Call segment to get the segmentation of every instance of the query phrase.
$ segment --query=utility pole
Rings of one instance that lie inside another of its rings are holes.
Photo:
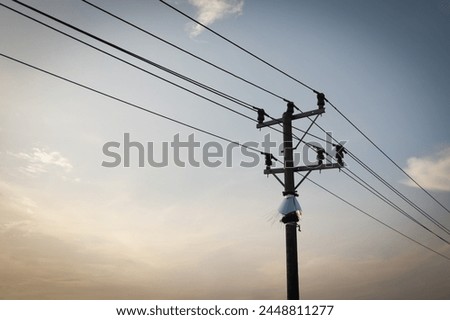
[[[286,265],[287,287],[287,300],[300,300],[299,281],[297,239],[297,234],[300,206],[296,199],[298,195],[296,190],[299,186],[313,170],[319,170],[337,168],[341,168],[342,163],[324,164],[321,159],[317,165],[294,167],[292,124],[293,120],[321,114],[325,112],[323,103],[325,96],[321,93],[317,93],[318,103],[318,109],[294,115],[295,104],[292,102],[287,102],[287,109],[282,118],[264,122],[264,109],[259,113],[257,128],[260,128],[282,123],[283,127],[283,142],[284,168],[270,168],[272,156],[271,154],[266,154],[266,167],[264,174],[272,174],[284,187],[283,197],[285,197],[280,208],[280,212],[283,216],[281,220],[285,225],[286,243]],[[308,171],[296,186],[295,181],[294,173],[300,171]],[[284,184],[275,174],[284,173]]]
[[[286,239],[286,262],[287,284],[287,296],[288,300],[300,300],[299,291],[298,258],[297,255],[297,223],[299,219],[295,211],[283,217],[285,225]],[[288,110],[284,113],[282,118],[283,122],[284,165],[285,169],[284,173],[285,187],[283,194],[285,196],[291,195],[294,196],[296,195],[293,169],[294,165],[293,159],[292,126],[292,117],[294,110],[293,106],[288,105]]]

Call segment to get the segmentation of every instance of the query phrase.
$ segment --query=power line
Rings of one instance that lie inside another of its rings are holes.
[[[34,21],[53,30],[87,46],[106,55],[124,63],[148,74],[160,80],[170,84],[178,88],[196,96],[214,104],[229,111],[239,115],[251,121],[255,121],[254,119],[221,103],[215,101],[207,97],[189,89],[165,78],[153,73],[134,64],[110,53],[86,42],[71,35],[34,18],[1,3],[0,5],[16,13]]]
[[[18,59],[12,57],[2,53],[0,53],[0,56],[16,62],[59,79],[103,96],[114,100],[120,102],[129,106],[154,115],[178,124],[197,131],[230,143],[235,144],[239,146],[256,152],[264,155],[264,152],[250,146],[248,146],[203,129],[194,126],[181,121],[143,107],[139,105],[132,103],[107,93],[103,92],[99,90],[72,80],[49,71],[35,66]]]
[[[147,59],[137,55],[127,50],[113,44],[96,36],[89,33],[67,23],[33,8],[27,5],[23,5],[39,13],[80,32],[121,51],[150,64],[190,82],[210,91],[220,95],[222,94],[230,100],[235,102],[240,100],[224,94],[217,90],[207,86],[162,66],[155,63]],[[50,26],[13,9],[1,4],[3,6],[31,19],[55,30],[69,37],[104,53],[108,55],[148,73],[160,79],[207,100],[226,109],[253,121],[255,120],[245,115],[223,105],[174,83],[136,66],[126,61],[108,53],[89,44]],[[414,221],[430,232],[437,235],[414,219],[415,220]],[[413,219],[412,217],[407,214],[405,215],[411,219]],[[411,204],[412,202],[407,198],[405,199]],[[432,219],[432,218],[423,211],[423,213]],[[299,142],[303,140],[304,136],[299,140]],[[312,120],[313,125],[315,121]],[[324,129],[320,127],[325,133]],[[304,133],[306,134],[309,129]],[[419,208],[416,205],[415,208]],[[312,147],[308,144],[309,147]],[[391,185],[391,189],[393,190]]]
[[[129,55],[137,59],[175,76],[210,92],[253,111],[257,111],[261,109],[251,104],[229,95],[170,69],[121,47],[70,24],[33,7],[19,1],[13,0],[15,2],[50,19],[96,40],[113,48]],[[32,20],[50,28],[60,33],[114,58],[149,74],[195,95],[237,114],[251,120],[251,118],[235,110],[223,105],[174,83],[166,79],[156,75],[146,70],[136,66],[107,52],[89,44],[66,33],[59,30],[5,5],[0,4],[5,7]],[[300,129],[295,127],[292,128],[304,133],[304,137],[307,134],[314,137],[320,138]],[[295,138],[301,141],[298,137],[294,135]],[[272,128],[274,130],[280,132],[279,130]],[[284,101],[288,101],[281,97]],[[268,116],[272,119],[275,118]]]
[[[450,230],[430,215],[416,204],[388,182],[378,174],[349,150],[347,150],[349,156],[353,159],[373,176],[403,200],[416,210],[422,215],[424,216],[431,222],[446,233],[450,235]],[[328,134],[323,128],[312,119],[309,117],[307,118],[311,121],[311,125],[314,124],[321,130],[325,133]],[[333,139],[338,145],[339,143],[337,140],[331,136],[332,141]],[[297,109],[302,112],[298,107]],[[327,155],[331,157],[328,153]],[[358,178],[362,180],[359,176]],[[427,228],[422,225],[422,227]]]
[[[368,166],[353,154],[352,152],[348,151],[349,156],[351,157],[359,164],[376,178],[396,194],[402,199],[419,212],[447,233],[449,234],[450,230],[438,221],[431,216],[407,197],[397,189],[394,187]]]
[[[446,207],[424,188],[402,168],[389,156],[372,140],[360,129],[332,103],[328,101],[329,104],[348,122],[367,140],[395,166],[412,181],[423,191],[437,203],[444,209],[450,214],[450,210]]]
[[[398,206],[355,173],[348,168],[344,167],[342,171],[343,173],[384,202],[421,227],[448,244],[450,244],[450,242],[439,235],[424,225],[419,221]],[[391,190],[402,196],[404,200],[414,208],[431,220],[441,229],[446,233],[450,234],[449,230],[424,211],[396,189],[388,183],[365,164],[361,160],[359,164],[367,170],[374,173],[378,177],[380,181],[384,182],[391,187]],[[325,152],[324,153],[332,159],[336,160],[333,156]],[[310,127],[315,123],[316,117],[311,123]],[[314,149],[309,144],[308,145],[309,148]]]
[[[350,178],[368,191],[400,213],[413,222],[446,243],[446,244],[450,244],[450,242],[433,231],[402,209],[389,199],[360,177],[355,173],[349,169],[344,167],[341,171]],[[448,234],[449,234],[448,229],[430,216],[425,212],[423,212],[426,216],[432,219],[438,227]],[[333,156],[323,151],[326,155],[335,160],[336,160]],[[307,146],[317,152],[313,146],[307,144]],[[412,202],[408,204],[415,205],[414,203],[404,196],[407,200]],[[311,123],[310,127],[315,123],[315,119]],[[420,209],[418,206],[413,208]],[[398,192],[400,191],[393,188]],[[299,143],[302,141],[300,139]],[[404,195],[400,193],[402,196]]]
[[[253,111],[257,111],[259,108],[218,90],[186,76],[139,55],[95,35],[59,19],[33,7],[18,1],[12,0],[29,9],[63,25],[74,30],[95,40],[113,48],[134,58],[151,65],[167,73],[168,73],[210,92],[213,93]],[[5,5],[1,4],[2,6],[33,20],[73,39],[87,45],[87,43],[78,39],[35,19]],[[162,79],[154,74],[150,73],[152,75]],[[104,51],[97,48],[101,52],[105,53]],[[88,45],[92,48],[95,46]],[[229,108],[230,111],[236,112]]]
[[[373,187],[356,174],[349,169],[344,167],[342,172],[374,195],[410,220],[447,244],[450,244],[447,240],[436,233],[402,209]],[[360,165],[374,175],[378,179],[387,186],[404,200],[428,219],[449,235],[450,234],[447,228],[441,224],[410,200],[377,174],[361,161]],[[308,147],[319,154],[319,149],[320,149],[322,153],[333,159],[334,157],[322,149],[305,142]],[[307,117],[311,122],[311,123],[305,133],[315,124],[318,116],[313,119]],[[294,150],[299,146],[305,136],[304,134],[300,139]],[[292,106],[300,112],[303,111],[292,103]],[[321,126],[317,125],[321,129],[325,132]]]
[[[343,171],[344,174],[367,190],[374,195],[393,208],[399,212],[410,220],[418,225],[438,238],[443,241],[447,244],[450,244],[450,242],[434,232],[430,229],[421,223],[421,222],[414,218],[405,211],[399,207],[385,196],[378,191],[365,181],[353,172],[347,169],[352,175],[351,175],[345,171]]]
[[[450,258],[439,252],[425,245],[405,234],[393,227],[378,219],[367,212],[361,209],[330,190],[317,183],[310,179],[306,177],[307,180],[311,182],[318,187],[327,192],[348,205],[360,212],[377,222],[382,225],[399,234],[405,238],[442,257],[446,259],[446,260],[450,260]],[[304,176],[303,175],[299,173],[300,176]]]
[[[125,19],[120,17],[105,9],[97,5],[86,0],[81,0],[91,6],[132,27],[160,41],[188,55],[215,68],[244,82],[269,94],[279,99],[286,100],[284,97],[269,90],[246,79],[226,69],[187,50],[147,30]]]
[[[160,0],[163,4],[167,6],[184,16],[190,20],[200,25],[217,36],[221,38],[227,42],[231,44],[250,55],[256,59],[270,67],[275,70],[283,74],[289,78],[300,84],[305,87],[314,92],[318,92],[316,90],[299,80],[289,75],[289,74],[263,59],[254,54],[236,43],[220,34],[202,23],[186,14],[173,6],[162,0]]]
[[[418,225],[426,230],[446,243],[450,244],[447,240],[442,237],[431,230],[398,206],[352,171],[348,168],[344,168],[343,173],[380,199],[393,208]],[[391,190],[399,196],[406,202],[447,234],[450,235],[449,229],[436,220],[399,191],[380,176],[367,165],[351,153],[348,151],[350,156],[360,165]],[[307,130],[308,132],[314,124],[324,132],[328,134],[320,125],[316,123],[317,116],[313,119],[307,117],[311,122],[311,123]],[[317,152],[316,148],[306,143],[309,148]],[[323,151],[326,155],[334,160],[333,156]],[[303,136],[297,145],[294,149],[298,147],[298,146],[305,136]],[[293,106],[300,112],[303,112],[299,107]],[[331,138],[339,144],[337,140],[332,137]],[[352,176],[345,171],[351,172]]]
[[[2,53],[0,53],[2,57],[41,72],[77,86],[100,95],[119,102],[131,107],[151,114],[172,122],[222,140],[256,152],[261,154],[265,154],[264,152],[249,146],[244,145],[232,140],[211,132],[186,123],[182,121],[173,118],[154,111],[143,107],[99,90],[72,80],[49,71],[30,64]],[[308,180],[317,186],[331,194],[352,207],[392,230],[398,233],[404,237],[425,248],[430,251],[435,253],[448,260],[450,260],[450,258],[426,246],[385,223],[372,216],[351,203],[317,183],[308,178]],[[280,160],[274,159],[278,162],[282,163]]]
[[[155,63],[152,61],[100,38],[67,23],[57,18],[51,16],[39,10],[24,4],[28,8],[45,16],[97,40],[131,56],[157,67],[162,70],[176,76],[197,86],[253,111],[258,108],[250,104],[233,97],[190,78],[165,67]],[[187,92],[243,117],[253,122],[257,122],[256,120],[221,103],[215,101],[165,78],[155,74],[132,63],[116,56],[108,52],[86,42],[58,29],[10,7],[0,3],[0,5],[14,12],[51,29],[57,32],[89,47],[113,58],[135,68]],[[300,129],[296,128],[299,131],[321,140],[321,138]],[[279,130],[274,128],[270,128],[275,131],[282,132]],[[268,115],[272,120],[274,118]]]
[[[59,33],[85,45],[108,56],[113,58],[135,68],[148,74],[158,79],[205,100],[254,122],[258,122],[256,120],[244,114],[196,92],[158,75],[140,67],[128,61],[114,55],[108,52],[86,42],[58,29],[10,7],[0,3],[0,5],[14,12],[51,29]],[[202,88],[243,106],[253,111],[258,108],[245,103],[236,98],[224,94],[219,91],[194,80],[191,80],[198,86]],[[90,35],[95,39],[110,45],[117,49],[115,45],[101,39],[94,35]],[[135,57],[135,54],[125,49],[121,48],[121,51],[129,54]],[[187,81],[188,77],[177,73],[179,78]],[[153,65],[153,62],[145,58],[139,59]],[[170,73],[175,72],[167,68],[160,66]],[[66,25],[66,23],[56,18],[53,19]],[[42,12],[38,12],[51,18],[54,18]],[[274,130],[280,132],[278,129],[272,128]],[[78,28],[72,26],[73,28],[78,29]]]
[[[450,242],[433,231],[420,222],[398,206],[392,201],[373,187],[359,176],[355,173],[349,169],[344,167],[342,172],[365,189],[390,206],[399,212],[410,220],[415,223],[447,244],[450,244]],[[447,228],[430,216],[425,212],[423,212],[426,216],[430,218],[437,226],[447,234],[450,234]],[[407,198],[406,199],[412,203],[408,204],[416,206],[414,203]],[[330,158],[335,159],[334,157],[325,152]],[[414,208],[422,210],[418,207],[414,207]],[[308,147],[313,148],[309,144]],[[394,189],[398,192],[400,191]]]
[[[292,76],[263,59],[224,36],[205,25],[163,0],[158,0],[162,3],[188,19],[196,23],[217,36],[258,60],[268,66],[284,75],[294,81],[298,83],[307,88],[315,93],[319,93],[319,92],[303,82]],[[372,140],[357,126],[346,116],[331,102],[327,99],[325,100],[348,122],[367,140],[381,153],[416,185],[430,197],[445,210],[450,214],[450,210],[446,207],[429,192],[414,179],[403,169],[390,157]]]
[[[91,6],[108,15],[156,39],[172,47],[205,63],[240,80],[257,88],[273,96],[283,100],[283,101],[287,101],[287,99],[271,91],[229,71],[193,53],[157,35],[125,19],[120,17],[105,9],[97,5],[86,0],[81,0]],[[303,138],[298,138],[297,136],[293,136],[298,139],[299,143],[303,140],[306,135],[309,135],[327,142],[327,141],[316,136],[312,134],[308,133],[308,130],[304,131],[296,127],[292,127],[296,130],[303,133]],[[246,104],[254,108],[254,106]],[[275,118],[268,116],[272,119]]]
[[[102,43],[112,47],[137,59],[147,63],[179,78],[186,81],[244,107],[253,111],[259,111],[261,109],[248,103],[220,91],[163,66],[112,43],[81,29],[59,19],[19,1],[11,0],[23,6],[48,18],[64,25],[72,29],[90,37]],[[0,5],[12,11],[32,20],[72,39],[77,41],[118,60],[147,73],[159,79],[204,99],[237,114],[255,122],[255,120],[235,110],[214,101],[175,83],[137,66],[127,61],[122,59],[66,33],[8,6],[0,3]],[[322,138],[295,127],[292,127],[300,132],[304,133],[303,137],[308,135],[323,141],[328,142]],[[300,141],[304,138],[300,139],[295,134],[294,137]],[[278,129],[270,128],[273,130],[280,132]],[[287,100],[280,96],[285,102]],[[268,116],[272,119],[274,118],[266,114]],[[305,144],[310,145],[305,142]]]
[[[429,250],[439,255],[447,260],[450,260],[450,258],[427,246],[410,237],[398,230],[384,222],[376,218],[367,212],[346,200],[340,196],[319,184],[310,179],[307,174],[305,176],[299,172],[296,173],[301,176],[305,179],[311,182],[318,187],[332,195],[358,211],[369,217],[384,226],[399,234],[404,237],[428,250]],[[440,239],[448,244],[448,241],[444,239],[427,228],[422,225],[426,230],[432,233]],[[279,160],[275,160],[282,164],[284,163]],[[347,174],[351,178],[356,181],[354,178]],[[421,224],[417,221],[413,221],[415,222]],[[372,190],[367,189],[370,191]]]
[[[253,111],[259,110],[259,108],[222,92],[174,71],[121,47],[70,24],[30,6],[22,3],[19,1],[15,1],[20,4],[48,18],[64,25],[70,28],[124,53],[125,53],[135,58],[158,68],[181,79],[189,82],[199,87]],[[10,10],[34,21],[89,47],[105,54],[127,64],[144,72],[179,88],[206,100],[252,121],[257,122],[254,119],[235,110],[215,101],[195,92],[177,84],[129,62],[103,50],[73,36],[25,14],[10,7],[0,3],[0,5]],[[274,130],[280,132],[278,129],[272,128]]]
[[[267,122],[260,122],[257,127],[259,128],[272,125],[281,121],[283,122],[283,139],[285,156],[284,161],[284,169],[270,169],[271,161],[266,161],[266,167],[265,174],[272,174],[285,188],[284,195],[290,195],[297,196],[296,189],[308,176],[314,170],[321,170],[317,166],[295,167],[293,163],[292,149],[296,149],[292,147],[292,121],[295,107],[301,112],[300,115],[304,113],[292,103],[288,103],[288,110],[283,114],[283,118]],[[447,244],[450,244],[448,241],[427,227],[403,210],[349,169],[347,169],[344,173],[350,178],[392,207],[397,210],[406,217]],[[284,215],[282,222],[286,223],[298,221],[297,213],[293,211],[282,212]],[[293,170],[297,171],[309,171],[304,175],[302,175],[303,179],[295,186],[293,174]],[[318,155],[318,166],[323,165],[325,150],[316,146]],[[337,155],[339,167],[343,166],[342,159],[343,155],[339,153],[347,151],[336,151]],[[285,182],[281,181],[276,175],[278,173],[284,173],[285,177]],[[317,115],[312,121],[307,131],[311,128],[317,119]],[[287,243],[288,239],[288,229],[286,229]],[[308,147],[313,148],[315,147],[308,144]],[[296,283],[295,278],[290,280]],[[352,175],[348,174],[346,171],[349,171]],[[344,150],[341,146],[339,150]],[[292,259],[296,259],[294,254]],[[290,258],[288,259],[288,265],[289,265]],[[327,153],[329,157],[333,156]],[[288,268],[288,275],[290,269]],[[318,109],[316,113],[320,111]],[[301,142],[303,138],[299,140]]]

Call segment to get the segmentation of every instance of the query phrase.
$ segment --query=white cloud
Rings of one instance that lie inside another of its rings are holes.
[[[196,20],[197,20],[203,24],[208,26],[218,20],[230,15],[239,15],[243,13],[243,8],[244,0],[189,0],[190,3],[196,7],[197,7],[198,11]],[[204,28],[198,24],[193,26],[190,33],[192,37],[198,36],[202,32]]]
[[[27,153],[22,152],[15,154],[10,152],[9,154],[17,158],[22,159],[27,161],[27,164],[21,169],[28,173],[34,174],[38,174],[43,173],[48,171],[48,167],[55,166],[61,168],[67,172],[71,171],[73,167],[67,158],[63,157],[59,152],[55,151],[50,152],[37,148],[33,148],[31,152]]]
[[[450,191],[450,147],[448,147],[431,156],[420,158],[414,157],[407,159],[407,168],[404,170],[415,179],[420,184],[427,189],[439,191]],[[416,186],[411,180],[406,183],[411,186]]]

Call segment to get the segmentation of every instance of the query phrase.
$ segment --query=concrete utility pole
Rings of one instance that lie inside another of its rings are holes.
[[[286,260],[287,282],[287,298],[290,300],[299,300],[299,283],[298,268],[297,245],[297,223],[299,219],[295,211],[283,217],[285,225],[286,239]],[[284,175],[285,185],[284,196],[291,195],[296,196],[295,188],[294,175],[293,169],[294,165],[293,159],[292,126],[293,105],[292,108],[288,106],[288,110],[283,115],[283,132],[284,164],[285,170]]]
[[[325,112],[321,98],[325,96],[319,92],[318,97],[318,109],[294,115],[294,110],[295,106],[293,102],[288,102],[287,107],[287,111],[283,114],[282,118],[264,122],[264,117],[258,117],[257,129],[275,124],[282,123],[283,127],[283,140],[284,168],[277,168],[271,169],[267,162],[264,174],[272,174],[284,187],[283,196],[287,197],[282,204],[283,209],[281,222],[285,223],[286,241],[286,263],[287,285],[287,300],[300,300],[299,284],[297,243],[298,211],[300,207],[296,199],[298,195],[296,191],[297,188],[313,170],[319,170],[337,168],[341,168],[341,164],[323,164],[321,160],[318,165],[294,167],[292,124],[293,120],[320,114]],[[299,171],[308,171],[303,179],[295,186],[295,182],[294,173]],[[284,173],[284,183],[274,174]],[[265,154],[269,157],[269,163],[271,155]],[[264,114],[263,110],[260,114]]]

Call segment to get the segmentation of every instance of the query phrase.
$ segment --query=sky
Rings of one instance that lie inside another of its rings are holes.
[[[237,148],[231,149],[230,166],[226,166],[224,156],[213,158],[223,161],[218,167],[190,166],[186,149],[177,156],[187,164],[179,167],[171,143],[177,138],[187,142],[191,134],[200,145],[192,155],[199,163],[205,155],[203,146],[217,142],[226,150],[228,143],[66,82],[0,56],[0,299],[286,299],[284,227],[276,210],[283,199],[282,186],[272,177],[263,175],[264,160],[249,168],[240,164],[251,159]],[[279,1],[259,0],[172,0],[168,2],[303,82],[319,90],[387,154],[446,207],[450,209],[450,61],[450,2],[446,0],[344,1],[320,0]],[[298,189],[302,213],[298,243],[301,299],[450,299],[450,261],[404,237],[324,191],[307,180]],[[281,133],[267,129],[257,130],[255,123],[105,55],[0,6],[0,49],[1,53],[239,143],[256,142],[259,149],[266,133],[275,141],[281,142]],[[314,93],[253,58],[155,0],[91,0],[95,4],[238,75],[294,102],[304,111],[317,108]],[[285,102],[213,68],[77,0],[23,0],[26,3],[140,55],[258,107],[277,119],[286,110]],[[325,113],[316,121],[367,165],[443,225],[450,229],[450,214],[415,185],[328,104]],[[450,257],[450,246],[400,214],[336,169],[311,172],[310,178],[382,222],[443,255]],[[44,18],[11,1],[0,1],[152,72],[256,119],[256,114]],[[140,167],[137,148],[130,150],[130,166],[105,167],[102,163],[114,160],[103,152],[105,143],[121,144],[114,151],[123,158],[126,137],[139,144],[157,161],[164,158],[164,143],[168,148],[168,166],[158,168],[147,163]],[[346,155],[346,166],[425,226],[449,241],[450,237],[441,231]],[[304,131],[311,122],[301,118],[294,125]],[[324,139],[326,135],[315,126],[309,132]],[[307,136],[309,142],[322,142]]]

